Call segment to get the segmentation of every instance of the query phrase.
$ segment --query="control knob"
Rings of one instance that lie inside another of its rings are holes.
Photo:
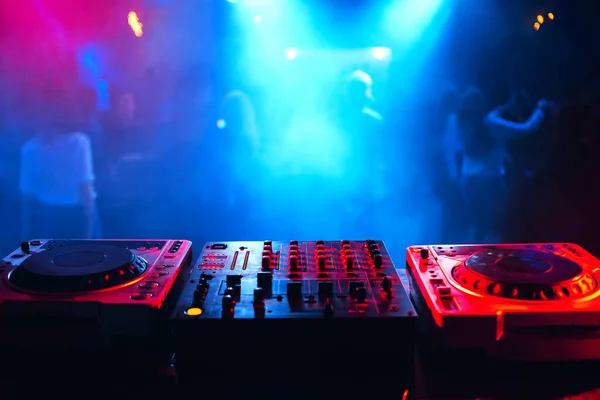
[[[299,301],[303,299],[302,287],[302,283],[300,282],[291,282],[287,283],[287,288],[286,292],[288,299],[288,301],[293,302]]]
[[[392,290],[392,281],[388,276],[384,276],[382,280],[381,287],[383,292],[390,293]]]
[[[293,255],[289,257],[289,266],[290,270],[297,270],[298,268],[298,256],[295,256]]]
[[[347,256],[345,260],[346,264],[346,268],[349,270],[352,270],[354,267],[354,258],[351,256]]]
[[[263,289],[261,288],[255,288],[253,294],[253,305],[256,307],[264,307],[264,296]]]
[[[262,259],[262,264],[261,266],[263,271],[270,271],[271,269],[271,260],[270,256],[263,256]]]
[[[326,260],[325,256],[319,256],[317,260],[317,264],[319,269],[325,269],[326,267]]]
[[[359,303],[365,303],[366,301],[367,295],[367,291],[366,287],[362,286],[364,287],[359,287],[356,292],[356,301]]]
[[[329,319],[329,318],[333,318],[334,316],[332,303],[331,303],[330,299],[327,299],[324,308],[324,318]]]
[[[196,286],[196,290],[202,293],[202,294],[206,294],[208,291],[210,287],[210,284],[205,280],[201,279],[199,283]]]
[[[333,296],[334,289],[333,282],[319,282],[318,285],[318,293],[319,297],[324,298],[329,298]]]
[[[195,305],[199,305],[204,301],[205,297],[204,293],[199,290],[195,290],[193,293],[193,304]]]
[[[381,254],[376,254],[373,259],[375,269],[381,269],[383,264],[383,259]]]
[[[257,284],[258,288],[262,288],[264,292],[266,295],[270,295],[272,292],[272,277],[271,273],[267,272],[261,272],[257,273]]]
[[[235,302],[233,298],[229,295],[225,295],[222,300],[222,318],[225,319],[230,319],[234,318],[235,308]]]
[[[25,254],[29,254],[30,252],[30,246],[29,242],[25,241],[23,242],[21,242],[20,247],[21,251]]]

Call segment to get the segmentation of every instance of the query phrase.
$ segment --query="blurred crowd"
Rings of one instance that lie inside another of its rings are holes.
[[[274,118],[272,104],[242,80],[217,79],[209,66],[197,65],[169,78],[159,67],[149,69],[140,77],[119,82],[104,80],[108,98],[100,101],[98,92],[79,80],[74,62],[62,61],[24,85],[15,84],[14,70],[0,74],[0,114],[1,140],[0,214],[4,223],[0,241],[1,252],[11,251],[20,240],[45,237],[116,238],[151,237],[189,238],[195,241],[220,240],[383,238],[400,252],[402,246],[419,243],[574,241],[597,252],[600,248],[593,240],[598,226],[595,207],[599,198],[596,183],[599,112],[594,75],[576,86],[553,91],[551,98],[525,81],[507,84],[508,79],[478,79],[460,84],[446,78],[434,96],[398,101],[393,88],[384,101],[376,101],[376,80],[365,67],[343,72],[328,99],[310,113],[307,107],[288,106],[286,118]],[[403,72],[391,69],[390,77]]]

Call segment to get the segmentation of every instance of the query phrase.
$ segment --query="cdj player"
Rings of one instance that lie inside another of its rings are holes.
[[[413,332],[416,314],[383,242],[374,240],[360,241],[293,241],[287,242],[274,241],[209,243],[204,246],[172,315],[176,347],[176,368],[181,384],[196,385],[199,376],[228,377],[234,374],[237,380],[249,377],[278,376],[278,382],[303,376],[360,376],[363,383],[374,377],[393,376],[397,390],[408,388],[412,384],[413,356]]]
[[[410,283],[410,291],[420,315],[416,344],[419,350],[421,385],[427,399],[470,398],[550,399],[563,398],[600,387],[596,373],[600,356],[600,261],[581,247],[570,243],[533,243],[527,244],[449,245],[410,246],[406,252],[406,268]]]
[[[191,242],[183,240],[33,240],[22,243],[20,247],[2,260],[0,267],[0,347],[5,357],[13,356],[10,365],[3,364],[3,378],[26,369],[30,375],[36,367],[45,377],[54,371],[71,382],[76,373],[91,377],[99,372],[119,375],[119,367],[128,372],[120,377],[130,382],[133,375],[155,367],[159,363],[168,364],[170,353],[166,320],[192,261]],[[135,365],[135,369],[128,364],[131,360]]]

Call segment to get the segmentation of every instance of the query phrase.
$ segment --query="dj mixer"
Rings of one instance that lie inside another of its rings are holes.
[[[287,242],[270,241],[258,242],[231,242],[209,243],[204,246],[172,315],[176,346],[177,372],[181,382],[195,383],[198,376],[217,375],[232,367],[233,360],[251,360],[252,368],[244,370],[244,375],[261,375],[276,368],[284,368],[291,373],[324,370],[329,374],[359,373],[363,376],[393,375],[400,387],[408,387],[412,380],[413,348],[411,344],[416,314],[384,243],[380,241],[296,241]]]

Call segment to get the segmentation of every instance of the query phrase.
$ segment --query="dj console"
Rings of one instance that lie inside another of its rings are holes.
[[[12,359],[11,363],[1,365],[4,379],[19,379],[26,370],[29,376],[36,370],[37,374],[55,381],[78,374],[88,377],[110,373],[113,384],[119,385],[118,376],[130,381],[137,374],[146,374],[168,359],[168,330],[165,322],[170,303],[175,301],[185,274],[192,262],[191,242],[168,240],[36,240],[22,243],[19,248],[4,259],[0,268],[0,349],[4,357]],[[55,371],[59,376],[52,376]]]
[[[577,245],[544,243],[515,245],[420,246],[408,247],[406,254],[406,269],[410,282],[410,292],[419,312],[420,320],[416,344],[421,351],[422,377],[427,388],[428,398],[537,398],[550,399],[599,387],[600,381],[595,375],[600,357],[600,261]]]
[[[411,386],[414,361],[413,336],[416,314],[399,278],[398,273],[382,241],[344,241],[236,242],[209,243],[204,247],[172,315],[176,347],[178,376],[182,384],[195,384],[199,376],[223,376],[224,372],[232,369],[236,375],[243,370],[243,377],[262,377],[279,371],[278,380],[297,379],[298,374],[325,376],[338,379],[356,375],[364,379],[387,376],[395,379],[396,391]],[[340,395],[343,388],[336,386],[335,391]]]
[[[600,387],[596,372],[600,358],[600,262],[579,246],[568,244],[413,246],[406,250],[406,268],[397,268],[382,241],[318,241],[210,242],[202,247],[194,263],[191,242],[183,240],[32,240],[4,258],[0,266],[0,350],[6,362],[0,364],[0,383],[15,393],[2,392],[2,398],[23,398],[26,388],[47,394],[52,383],[62,391],[74,385],[98,393],[110,385],[120,392],[155,398],[193,398],[201,394],[215,398],[264,397],[358,397],[383,395],[397,399],[456,398],[555,398]]]

